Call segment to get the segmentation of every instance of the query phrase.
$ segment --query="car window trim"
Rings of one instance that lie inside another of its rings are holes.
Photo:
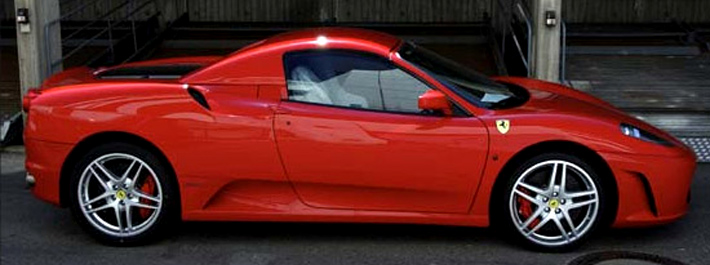
[[[372,112],[377,113],[397,115],[404,115],[424,117],[439,118],[469,118],[473,116],[467,116],[459,115],[457,116],[453,115],[449,116],[443,115],[438,115],[408,112],[401,112],[382,110],[361,108],[357,108],[345,106],[332,105],[320,103],[302,101],[294,100],[282,100],[282,102],[286,102],[293,103],[309,105],[321,107],[326,107],[346,110],[361,111]],[[455,106],[461,113],[465,113],[465,110],[461,109],[457,106]]]
[[[381,56],[367,51],[351,49],[344,49],[340,48],[332,49],[317,49],[309,48],[307,49],[302,49],[285,52],[282,56],[282,66],[284,73],[284,79],[287,93],[288,95],[288,72],[286,60],[289,55],[301,53],[318,52],[337,51],[356,54],[360,54],[369,57],[373,57],[382,60],[392,66],[393,66],[426,85],[428,89],[439,90],[436,86],[425,80],[419,76],[405,68],[397,64],[392,60],[390,58]],[[349,109],[363,111],[369,111],[381,113],[386,113],[411,115],[415,115],[427,117],[439,117],[462,118],[474,117],[471,113],[459,105],[459,103],[447,96],[447,98],[451,103],[455,113],[458,111],[459,115],[453,115],[449,116],[441,115],[429,115],[421,113],[407,112],[402,112],[362,108],[358,108],[310,102],[292,100],[287,96],[286,99],[281,98],[281,101],[285,101],[305,104],[344,109]]]

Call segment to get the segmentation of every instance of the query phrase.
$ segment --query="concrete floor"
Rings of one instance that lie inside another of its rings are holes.
[[[54,207],[36,199],[22,186],[25,173],[23,168],[24,154],[16,151],[0,153],[0,263],[4,265],[17,264],[280,264],[524,264],[567,264],[585,254],[602,251],[635,251],[660,255],[690,264],[707,264],[710,254],[710,203],[710,164],[699,165],[694,182],[692,208],[688,215],[678,222],[662,227],[605,231],[595,237],[579,250],[562,254],[547,254],[528,251],[501,239],[496,231],[480,228],[411,225],[337,224],[212,222],[185,223],[169,238],[149,246],[129,248],[119,248],[103,246],[94,241],[75,224],[68,210]]]

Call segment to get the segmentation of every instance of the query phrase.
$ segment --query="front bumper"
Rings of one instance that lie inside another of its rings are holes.
[[[64,162],[72,149],[73,145],[61,143],[57,143],[31,139],[25,139],[26,157],[25,165],[28,175],[33,177],[34,183],[30,189],[35,196],[43,200],[56,205],[60,205],[60,173]]]
[[[690,197],[690,188],[696,167],[696,160],[693,152],[683,152],[678,156],[661,156],[609,153],[600,154],[608,163],[616,179],[619,197],[617,214],[613,223],[613,227],[633,227],[657,225],[672,222],[684,216],[688,210]]]

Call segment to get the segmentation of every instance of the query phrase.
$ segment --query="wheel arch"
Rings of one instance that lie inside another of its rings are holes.
[[[60,206],[64,207],[68,207],[71,174],[73,167],[81,158],[85,154],[96,146],[107,143],[113,143],[117,142],[131,144],[144,148],[156,156],[174,178],[173,181],[178,192],[180,195],[180,185],[178,185],[176,172],[165,154],[155,145],[146,139],[137,135],[130,133],[118,131],[107,131],[93,134],[83,139],[76,144],[63,163],[60,172]],[[178,205],[181,205],[180,196],[177,195]]]
[[[594,150],[584,145],[575,142],[559,140],[561,141],[547,141],[534,144],[522,149],[509,159],[497,175],[490,197],[495,198],[505,189],[506,177],[513,173],[517,168],[517,166],[537,155],[554,152],[575,156],[589,163],[597,172],[600,177],[601,184],[607,191],[607,201],[606,210],[602,224],[607,227],[611,225],[615,219],[618,209],[618,187],[616,179],[608,163]],[[500,207],[495,207],[496,200],[490,198],[488,207],[491,214],[491,218],[497,218],[501,216],[500,212]]]

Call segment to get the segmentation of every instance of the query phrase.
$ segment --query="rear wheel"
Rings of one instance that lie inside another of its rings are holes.
[[[604,212],[604,190],[595,171],[584,161],[576,157],[559,153],[539,155],[522,164],[509,181],[505,191],[500,199],[505,202],[506,210],[501,217],[507,225],[507,230],[513,234],[514,238],[533,248],[549,251],[562,251],[572,249],[584,241],[599,224]]]
[[[74,172],[70,186],[71,208],[79,224],[99,240],[105,243],[119,245],[141,244],[153,239],[177,218],[177,195],[173,179],[165,168],[153,154],[138,146],[122,143],[110,143],[91,150],[80,160]]]

